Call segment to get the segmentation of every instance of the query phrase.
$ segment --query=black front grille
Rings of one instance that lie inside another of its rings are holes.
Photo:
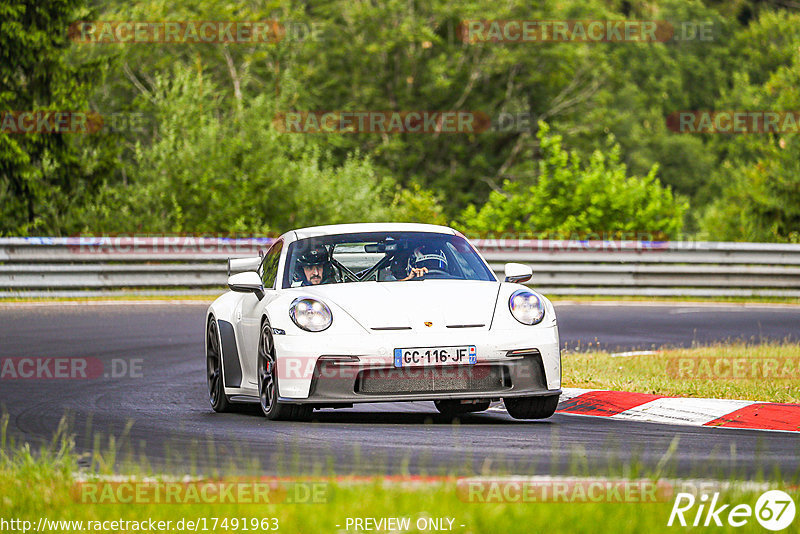
[[[473,392],[488,392],[511,388],[511,381],[507,366],[498,365],[475,365],[473,366],[426,367],[391,369],[373,369],[361,371],[358,375],[355,385],[355,392],[366,394],[399,394]]]

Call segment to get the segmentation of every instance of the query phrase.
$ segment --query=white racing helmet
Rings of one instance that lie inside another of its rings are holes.
[[[415,249],[409,259],[409,268],[420,268],[424,267],[429,270],[448,271],[448,264],[446,256],[442,250],[431,246],[424,245]]]

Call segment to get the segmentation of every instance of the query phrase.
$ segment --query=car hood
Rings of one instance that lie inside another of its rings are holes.
[[[314,287],[304,287],[303,292],[342,309],[369,331],[390,331],[394,329],[406,329],[421,330],[465,327],[488,328],[492,319],[500,286],[498,282],[450,280],[424,280],[401,282],[367,282],[336,284]]]

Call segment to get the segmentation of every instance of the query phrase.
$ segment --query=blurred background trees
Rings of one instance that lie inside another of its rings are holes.
[[[390,0],[383,2],[224,2],[217,0],[106,2],[7,0],[2,4],[0,104],[1,109],[86,109],[141,118],[132,126],[90,135],[0,135],[0,234],[27,235],[117,232],[230,234],[280,232],[299,226],[350,221],[405,220],[453,224],[465,231],[559,234],[647,232],[673,238],[689,235],[716,240],[800,241],[800,147],[795,134],[680,134],[668,130],[665,117],[679,110],[800,110],[800,11],[785,2],[693,0],[579,0],[501,3],[477,0],[463,2]],[[711,40],[675,39],[660,43],[463,43],[458,30],[462,19],[627,19],[701,23],[711,30]],[[251,20],[277,19],[317,28],[316,37],[257,44],[70,44],[65,33],[70,21],[93,20]],[[279,132],[272,121],[276,112],[293,110],[466,110],[527,119],[474,134],[300,134]]]

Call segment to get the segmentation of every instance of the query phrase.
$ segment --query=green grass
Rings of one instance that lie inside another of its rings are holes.
[[[607,352],[594,351],[580,352],[564,352],[562,357],[563,385],[567,387],[616,390],[676,396],[735,399],[793,403],[800,403],[800,343],[768,343],[755,345],[743,343],[734,343],[683,349],[667,349],[651,355],[616,357]],[[734,361],[743,362],[739,376],[733,379],[731,365]],[[717,362],[717,369],[705,364]]]
[[[5,436],[6,417],[0,428],[0,515],[4,520],[17,519],[30,521],[35,526],[42,517],[52,521],[83,521],[86,529],[88,521],[172,521],[172,532],[180,519],[195,521],[205,519],[208,532],[216,521],[218,532],[253,532],[253,520],[276,519],[280,532],[324,533],[345,531],[348,518],[409,518],[412,525],[421,518],[453,518],[453,531],[466,533],[595,532],[602,530],[625,533],[664,532],[674,501],[674,493],[667,492],[655,500],[634,498],[629,502],[586,502],[572,490],[556,502],[480,502],[470,498],[455,476],[432,479],[388,479],[381,477],[340,478],[322,477],[300,479],[294,484],[313,483],[318,492],[312,502],[291,503],[284,500],[255,503],[154,503],[152,498],[140,498],[126,504],[118,501],[98,503],[85,499],[76,487],[76,473],[80,459],[63,425],[51,444],[34,453],[29,446],[10,443]],[[720,490],[719,503],[747,504],[753,507],[763,489],[734,485]],[[626,470],[632,480],[669,485],[678,482],[662,478],[661,466],[668,464],[678,445],[677,438],[658,468],[649,474]],[[102,455],[96,452],[92,456],[90,473],[112,474],[113,452]],[[764,486],[773,489],[784,488],[800,503],[800,496],[795,483],[777,481]],[[753,518],[745,528],[725,527],[714,531],[731,532],[762,531]],[[261,483],[292,484],[285,480],[257,479]],[[83,477],[91,484],[98,480],[97,475],[84,472]],[[165,484],[170,482],[161,480],[149,484]],[[69,532],[65,526],[55,530]],[[124,531],[121,526],[110,531]],[[695,508],[687,517],[692,520]]]
[[[40,516],[55,520],[88,521],[142,520],[171,521],[173,526],[182,519],[196,521],[205,519],[209,532],[213,523],[220,525],[224,520],[231,527],[237,522],[240,528],[217,528],[217,532],[233,531],[240,532],[253,531],[251,520],[276,519],[280,532],[324,533],[344,531],[348,518],[409,518],[412,524],[424,517],[453,519],[453,532],[492,533],[570,532],[597,532],[601,528],[620,533],[660,532],[665,530],[672,505],[672,501],[652,503],[465,503],[456,495],[455,482],[410,486],[384,483],[380,480],[354,485],[335,483],[329,486],[326,493],[326,502],[313,504],[107,504],[89,505],[75,502],[69,493],[73,481],[56,473],[51,477],[28,480],[23,473],[5,470],[0,476],[0,489],[3,493],[3,517],[28,519],[35,526]],[[719,502],[755,505],[759,492],[728,491],[724,493]],[[760,529],[756,523],[744,529],[725,528],[716,530],[726,532],[751,532]],[[242,528],[242,521],[247,523],[248,529]],[[795,502],[800,495],[794,492]],[[408,532],[418,532],[415,527]]]
[[[708,297],[689,296],[681,297],[651,296],[623,296],[601,295],[594,296],[588,295],[546,295],[553,303],[580,302],[620,302],[673,303],[710,303],[751,304],[777,304],[800,305],[800,297],[775,297],[761,296],[739,297],[726,297],[722,296]]]
[[[281,532],[322,533],[344,531],[349,518],[409,518],[412,525],[421,518],[453,518],[453,532],[496,533],[567,532],[598,532],[598,527],[621,533],[660,532],[665,530],[673,502],[596,504],[588,503],[465,503],[456,495],[455,483],[431,484],[420,487],[384,484],[379,479],[371,483],[353,485],[331,484],[327,493],[327,502],[315,504],[219,505],[144,505],[138,504],[116,505],[81,505],[70,501],[68,495],[69,481],[59,480],[27,489],[50,492],[49,502],[31,503],[21,509],[13,505],[6,511],[10,516],[36,519],[40,516],[88,521],[152,519],[176,523],[182,518],[193,520],[205,519],[208,525],[227,518],[232,527],[234,519],[249,522],[254,519],[275,518]],[[759,492],[730,491],[723,494],[719,502],[755,505]],[[722,532],[755,531],[760,528],[756,523],[745,529],[726,528]],[[241,527],[235,532],[246,532]]]

